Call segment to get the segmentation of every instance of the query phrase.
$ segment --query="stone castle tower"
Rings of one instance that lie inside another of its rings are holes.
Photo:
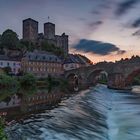
[[[38,37],[38,22],[30,18],[23,20],[23,38],[24,40],[28,40],[35,41]]]
[[[61,48],[66,56],[68,55],[68,34],[67,36],[64,32],[62,35],[55,35],[55,24],[48,22],[44,24],[44,35],[43,33],[39,34],[38,31],[38,22],[30,18],[27,19],[23,20],[23,39],[26,40],[36,42],[37,42],[39,38],[40,39],[42,40],[43,39],[47,40],[49,44],[52,44],[56,46],[57,47]]]
[[[44,26],[44,36],[46,39],[50,39],[55,40],[55,24],[48,22],[49,23],[45,23]]]

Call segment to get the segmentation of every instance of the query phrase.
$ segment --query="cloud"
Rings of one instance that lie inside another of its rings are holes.
[[[86,21],[88,19],[84,18],[81,17],[76,19],[80,20],[78,21]]]
[[[89,27],[95,27],[100,25],[103,24],[103,21],[95,21],[97,22],[93,22],[89,23]]]
[[[131,35],[133,36],[140,36],[140,29],[138,30]]]
[[[94,10],[93,9],[90,13],[94,15],[99,15],[101,13],[98,11]]]
[[[124,50],[120,50],[116,53],[119,55],[121,55],[125,53],[127,52]]]
[[[137,28],[140,27],[140,18],[136,20],[132,23],[131,27],[132,26],[133,28]]]
[[[125,0],[125,1],[119,4],[115,13],[116,16],[122,16],[122,15],[127,13],[132,7],[133,9],[133,6],[139,2],[140,2],[139,0]]]
[[[125,52],[125,50],[120,50],[116,45],[109,43],[105,43],[100,41],[90,40],[82,39],[77,43],[79,44],[76,44],[73,48],[77,50],[87,52],[87,53],[90,52],[94,54],[103,55],[107,55],[113,52],[116,52],[116,54],[121,55],[119,54],[124,54]]]

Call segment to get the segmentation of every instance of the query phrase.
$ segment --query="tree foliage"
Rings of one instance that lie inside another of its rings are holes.
[[[17,44],[19,40],[18,37],[18,35],[16,34],[17,33],[9,29],[5,30],[7,31],[4,31],[1,37],[1,43],[2,47],[9,49],[16,49]]]
[[[33,42],[21,39],[22,40],[20,40],[18,45],[19,49],[23,49],[27,51],[32,51],[30,52],[34,51],[35,47],[34,43]]]
[[[0,140],[7,140],[7,137],[4,131],[5,127],[4,121],[0,116]]]
[[[136,85],[140,85],[140,75],[139,75],[135,77],[134,76],[133,83],[131,84]]]
[[[18,87],[18,83],[16,79],[13,77],[11,77],[5,74],[0,74],[0,87],[7,88],[9,88]]]
[[[21,87],[35,87],[36,85],[36,81],[37,81],[34,75],[33,75],[29,73],[26,74],[20,78],[20,83]]]
[[[61,48],[57,47],[53,44],[49,44],[47,40],[44,40],[43,42],[42,40],[41,49],[45,51],[51,52],[58,56],[63,56],[64,54],[63,50]]]
[[[48,92],[51,92],[52,91],[53,83],[52,77],[49,75],[48,74],[47,80],[47,84]]]
[[[3,69],[5,74],[10,74],[12,72],[11,67],[4,67]]]

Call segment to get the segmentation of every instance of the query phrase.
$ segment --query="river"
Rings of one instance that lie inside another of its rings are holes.
[[[47,110],[43,113],[32,115],[21,123],[17,123],[11,127],[7,127],[6,130],[9,136],[9,140],[140,140],[140,94],[136,93],[133,93],[129,91],[118,91],[109,89],[103,85],[99,85],[89,90],[85,91],[73,96],[66,100],[60,103],[58,107],[53,109],[49,111]]]

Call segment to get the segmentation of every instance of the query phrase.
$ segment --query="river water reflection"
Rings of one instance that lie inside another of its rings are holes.
[[[133,93],[129,91],[128,92],[124,91],[119,91],[108,89],[103,85],[99,85],[94,88],[73,96],[66,100],[60,103],[58,107],[54,109],[49,111],[47,110],[40,114],[32,115],[27,119],[23,121],[12,126],[7,127],[6,130],[9,136],[9,140],[140,140],[140,120],[139,122],[140,114],[140,94]]]

